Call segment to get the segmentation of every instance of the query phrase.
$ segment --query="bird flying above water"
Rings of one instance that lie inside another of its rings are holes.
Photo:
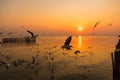
[[[30,33],[33,38],[35,36],[34,33],[28,30],[25,30],[29,33]]]
[[[77,55],[77,54],[81,52],[78,50],[77,49],[74,53]]]
[[[32,38],[35,38],[39,35],[36,35],[32,32],[28,30],[26,30],[27,32],[31,34]]]
[[[69,36],[66,40],[63,46],[62,45],[63,50],[65,47],[67,50],[71,50],[71,46],[72,47],[70,44],[72,39],[72,36]]]

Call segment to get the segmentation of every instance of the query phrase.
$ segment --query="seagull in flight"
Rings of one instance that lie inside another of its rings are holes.
[[[77,55],[77,54],[81,52],[78,50],[77,49],[74,53]]]
[[[33,38],[35,36],[34,33],[28,30],[25,30],[29,33],[30,33]]]
[[[72,39],[72,36],[69,36],[66,40],[63,46],[62,45],[63,50],[65,47],[67,50],[71,50],[71,46],[72,47],[70,44]]]
[[[35,38],[39,35],[36,35],[32,32],[28,30],[26,30],[27,32],[31,34],[32,38]]]
[[[95,29],[100,22],[99,20],[98,22],[96,22],[93,28],[93,31]]]

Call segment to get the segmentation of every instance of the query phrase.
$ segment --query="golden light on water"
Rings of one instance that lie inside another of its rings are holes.
[[[79,44],[78,42],[79,45],[79,48],[81,48],[82,44],[82,39],[80,35],[78,38],[79,42],[78,40]]]

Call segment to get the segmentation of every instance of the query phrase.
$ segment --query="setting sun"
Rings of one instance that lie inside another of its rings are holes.
[[[82,27],[78,27],[77,29],[78,31],[82,31],[84,29]]]

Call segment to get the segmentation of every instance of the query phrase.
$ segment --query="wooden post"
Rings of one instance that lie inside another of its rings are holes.
[[[113,53],[111,53],[112,63],[112,70],[113,80],[115,80],[115,74],[114,76],[115,72],[115,68],[114,61],[114,57]]]
[[[120,38],[117,45],[116,44],[116,49],[114,53],[114,57],[112,52],[112,55],[111,53],[112,61],[112,65],[113,69],[112,67],[113,71],[113,80],[120,80]]]

